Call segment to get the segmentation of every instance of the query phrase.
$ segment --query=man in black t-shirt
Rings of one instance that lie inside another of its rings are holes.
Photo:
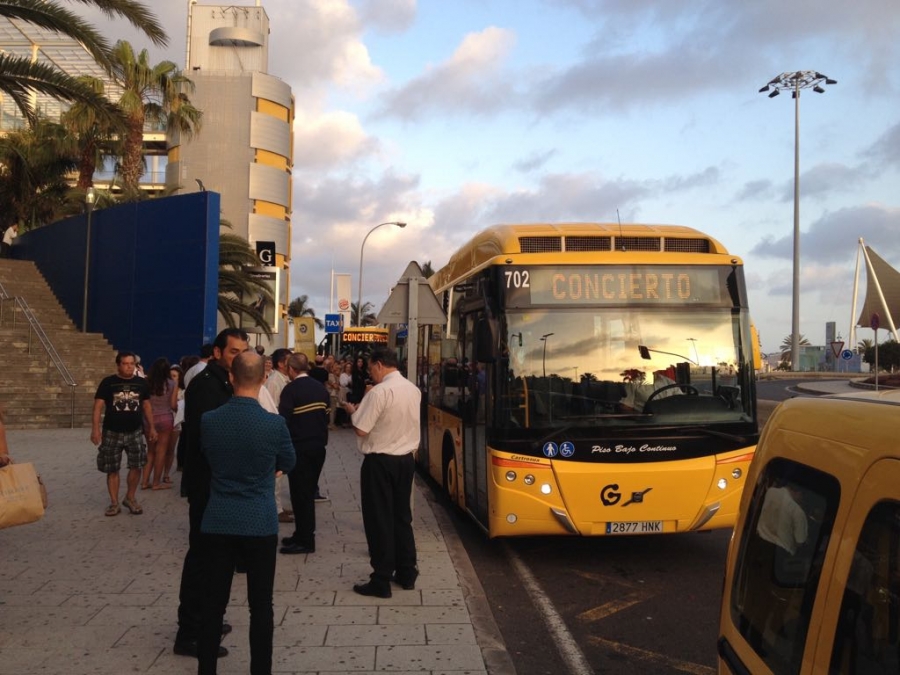
[[[128,460],[127,491],[122,503],[133,514],[138,515],[143,512],[135,497],[142,467],[146,464],[147,454],[142,423],[145,419],[149,442],[157,439],[152,419],[152,411],[149,400],[150,393],[147,380],[136,376],[136,356],[131,352],[121,351],[116,355],[117,373],[103,379],[97,389],[93,408],[91,442],[98,446],[97,469],[106,474],[110,503],[104,515],[114,516],[121,512],[118,500],[120,481],[119,475],[122,450],[126,452]],[[104,410],[102,429],[101,433],[101,414]]]

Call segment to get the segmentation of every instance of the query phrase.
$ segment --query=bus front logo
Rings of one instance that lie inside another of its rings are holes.
[[[619,488],[618,484],[612,484],[605,486],[601,489],[600,496],[601,502],[606,506],[612,506],[618,503],[621,499],[621,494],[617,491]]]

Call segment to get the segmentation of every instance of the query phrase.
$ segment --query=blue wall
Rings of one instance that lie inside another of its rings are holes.
[[[103,333],[116,349],[139,353],[146,368],[160,355],[175,361],[185,355],[197,353],[201,344],[213,341],[216,334],[217,314],[220,196],[212,191],[149,200],[96,211],[92,214],[87,331]],[[81,215],[24,233],[16,240],[16,258],[34,260],[76,327],[81,328],[82,318],[87,217]]]

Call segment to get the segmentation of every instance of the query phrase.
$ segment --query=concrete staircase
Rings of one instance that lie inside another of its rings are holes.
[[[0,404],[6,409],[6,425],[10,428],[57,428],[90,426],[94,394],[101,379],[115,371],[115,351],[100,333],[83,333],[73,324],[34,264],[29,261],[0,259],[0,284],[8,295],[24,298],[77,385],[73,388],[67,385],[38,339],[31,330],[27,318],[13,300],[2,300],[2,313],[0,317]]]

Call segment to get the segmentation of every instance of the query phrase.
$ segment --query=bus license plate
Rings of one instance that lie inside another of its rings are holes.
[[[606,534],[638,534],[663,533],[663,521],[639,521],[617,522],[608,522],[606,526]]]

